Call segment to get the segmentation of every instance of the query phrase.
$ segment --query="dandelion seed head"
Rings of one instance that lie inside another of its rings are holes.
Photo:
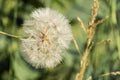
[[[62,55],[65,49],[67,49],[71,40],[72,35],[71,32],[70,26],[68,20],[61,14],[56,11],[52,10],[48,8],[40,8],[42,9],[38,9],[32,12],[31,16],[30,14],[30,19],[26,20],[25,21],[23,29],[23,38],[21,40],[21,51],[22,55],[26,61],[32,65],[33,67],[40,68],[50,68],[54,67],[62,61]]]

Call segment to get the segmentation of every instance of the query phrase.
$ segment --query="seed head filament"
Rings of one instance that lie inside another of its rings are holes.
[[[48,54],[47,53],[49,52],[50,44],[50,39],[48,37],[48,33],[47,35],[48,31],[45,27],[45,29],[44,32],[40,31],[39,37],[39,41],[38,46],[42,45],[41,48],[38,49],[42,51],[41,52]],[[48,46],[49,48],[47,48]]]

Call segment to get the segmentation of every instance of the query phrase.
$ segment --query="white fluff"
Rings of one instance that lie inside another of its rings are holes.
[[[67,19],[61,14],[56,11],[52,10],[48,8],[40,8],[42,9],[38,9],[31,13],[30,19],[26,20],[25,21],[23,29],[23,38],[21,40],[21,51],[22,55],[26,61],[32,65],[33,67],[40,68],[52,68],[54,67],[62,61],[62,57],[63,51],[69,47],[69,44],[71,40],[72,35],[71,32],[70,26]]]

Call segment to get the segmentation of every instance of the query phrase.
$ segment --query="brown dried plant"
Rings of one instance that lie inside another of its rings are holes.
[[[81,25],[81,27],[86,34],[87,32],[87,45],[85,51],[84,51],[82,59],[80,61],[80,71],[76,76],[76,80],[83,80],[84,74],[86,70],[86,68],[88,64],[88,58],[90,51],[92,47],[93,39],[95,34],[96,28],[96,26],[104,21],[107,17],[104,19],[98,20],[100,21],[95,22],[97,14],[97,13],[99,6],[99,1],[98,0],[94,0],[94,4],[93,5],[91,14],[92,16],[87,29],[85,27],[82,21],[79,17],[77,18]]]
[[[117,72],[109,72],[102,75],[104,78],[104,76],[115,75],[120,75],[120,71],[115,71]]]

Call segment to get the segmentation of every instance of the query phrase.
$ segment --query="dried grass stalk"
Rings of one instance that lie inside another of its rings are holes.
[[[80,70],[80,71],[76,76],[76,80],[83,80],[84,75],[86,68],[88,64],[88,56],[92,47],[92,44],[91,46],[93,38],[95,34],[96,26],[97,26],[95,22],[97,14],[97,9],[98,11],[99,4],[98,0],[94,0],[94,4],[92,8],[92,14],[91,12],[92,16],[92,17],[89,23],[87,31],[87,45],[85,50],[83,54],[82,60],[80,60],[81,65]],[[82,26],[83,25],[84,25],[80,19],[79,20]],[[101,22],[101,21],[100,20],[100,22]],[[84,29],[83,28],[83,30],[84,30]]]

